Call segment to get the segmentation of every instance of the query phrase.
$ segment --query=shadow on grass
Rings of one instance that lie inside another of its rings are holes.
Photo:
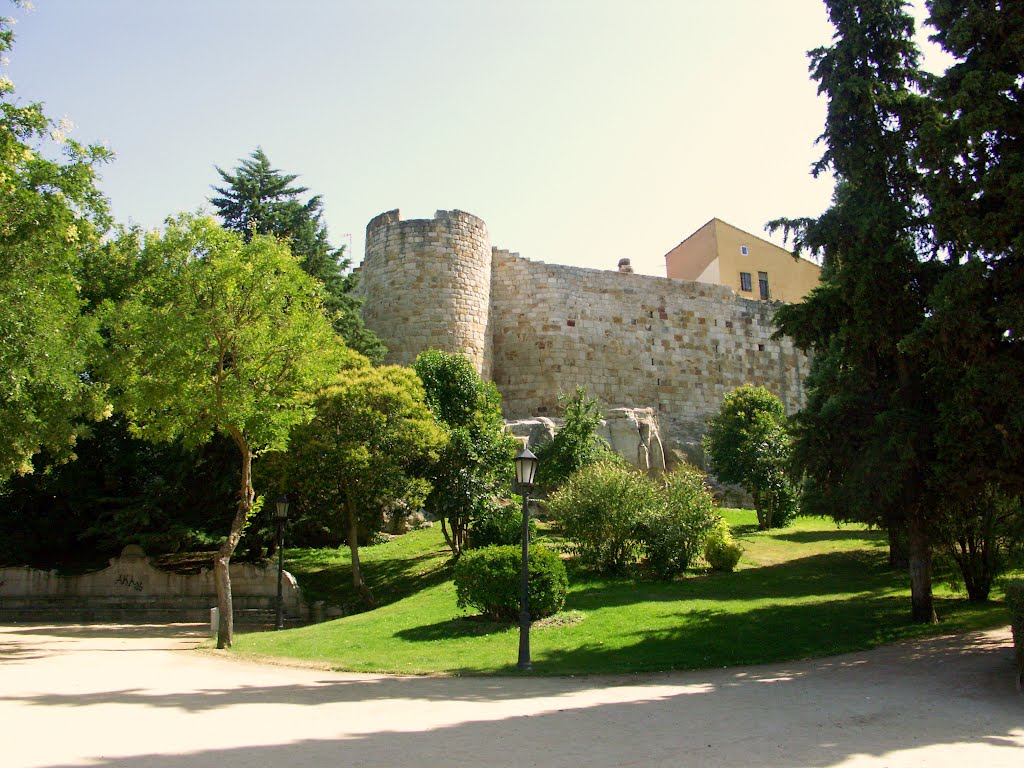
[[[758,524],[754,523],[755,524],[741,524],[730,526],[732,534],[736,537],[743,537],[759,533],[760,531]]]
[[[397,637],[415,642],[445,640],[489,635],[507,631],[515,625],[509,623],[490,621],[477,617],[459,617],[457,618],[402,630],[395,633]]]
[[[757,664],[834,655],[945,632],[963,632],[993,626],[998,609],[991,606],[978,606],[962,600],[936,600],[936,608],[946,623],[931,627],[910,623],[908,602],[903,595],[866,594],[842,600],[791,605],[772,605],[741,613],[699,609],[678,612],[664,629],[635,631],[616,643],[604,641],[583,643],[573,648],[549,649],[540,654],[537,664],[550,674],[588,674],[598,670],[612,673],[641,672]]]
[[[573,586],[569,597],[570,607],[585,610],[650,601],[787,599],[835,595],[837,599],[850,593],[901,590],[905,581],[904,574],[888,568],[885,551],[859,551],[823,553],[768,566],[731,573],[711,573],[668,582],[600,578],[577,571],[570,582]]]
[[[851,529],[837,529],[824,531],[797,531],[785,533],[772,533],[773,538],[796,543],[812,543],[826,541],[865,541],[881,543],[885,541],[885,536],[882,532]]]
[[[361,566],[364,580],[373,593],[379,607],[393,603],[420,591],[437,585],[450,578],[452,565],[450,560],[441,560],[435,551],[411,557],[362,561]],[[364,610],[361,599],[352,586],[350,562],[338,562],[316,570],[302,571],[300,562],[294,572],[308,601],[324,600],[333,605],[344,606],[354,612]],[[435,567],[423,568],[430,561],[438,561]]]

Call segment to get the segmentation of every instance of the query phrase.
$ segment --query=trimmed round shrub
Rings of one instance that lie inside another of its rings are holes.
[[[605,574],[619,574],[636,561],[642,550],[642,536],[645,519],[661,506],[657,484],[643,473],[631,470],[615,463],[600,462],[584,466],[572,474],[567,482],[548,499],[548,512],[558,521],[562,533],[571,543],[572,550],[580,564]]]
[[[663,505],[650,513],[644,523],[642,536],[647,552],[647,566],[656,577],[668,580],[684,572],[697,558],[704,548],[706,540],[721,518],[716,512],[713,497],[704,484],[705,476],[698,468],[683,464],[664,477],[662,491]]]
[[[741,545],[733,539],[728,523],[721,518],[711,531],[705,543],[704,552],[704,558],[713,570],[722,571],[732,571],[738,563],[743,551]]]
[[[521,546],[491,546],[464,552],[456,564],[454,574],[458,607],[463,608],[475,608],[487,617],[499,621],[515,622],[519,620],[521,585]],[[544,547],[533,545],[529,551],[529,610],[532,620],[555,614],[564,606],[568,585],[565,567],[557,553]]]
[[[521,545],[522,537],[522,498],[514,495],[514,504],[490,505],[484,510],[476,514],[470,524],[469,537],[469,548],[478,548],[495,545]],[[528,524],[531,538],[536,534],[536,522],[531,518]]]

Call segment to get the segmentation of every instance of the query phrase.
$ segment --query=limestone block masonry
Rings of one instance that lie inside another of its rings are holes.
[[[473,215],[459,211],[438,211],[434,219],[401,221],[398,209],[377,216],[367,224],[365,259],[361,268],[360,288],[367,301],[364,307],[365,324],[383,338],[390,352],[387,362],[410,366],[421,351],[432,347],[467,354],[483,377],[488,377],[491,338],[488,329],[491,280],[491,248],[485,223]]]
[[[433,220],[401,221],[398,210],[376,216],[367,226],[366,257],[360,269],[365,321],[390,346],[389,362],[410,364],[419,352],[430,347],[467,353],[483,377],[493,379],[502,395],[506,419],[558,416],[557,395],[583,385],[607,407],[651,408],[661,425],[662,440],[672,457],[695,456],[695,447],[726,392],[746,383],[763,385],[780,397],[790,414],[802,405],[807,358],[787,339],[772,340],[774,303],[742,298],[726,287],[610,270],[606,271],[533,262],[508,251],[491,248],[484,222],[462,211],[438,211]]]

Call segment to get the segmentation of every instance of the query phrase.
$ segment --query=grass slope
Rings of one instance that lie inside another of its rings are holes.
[[[943,621],[938,627],[910,624],[907,576],[887,569],[884,535],[854,526],[838,528],[831,521],[805,517],[782,531],[756,532],[752,511],[724,510],[746,549],[738,571],[729,574],[697,572],[669,583],[642,580],[598,578],[579,573],[571,574],[567,613],[546,626],[535,626],[531,633],[533,673],[550,675],[640,672],[750,664],[834,654],[925,635],[968,630],[1007,623],[1007,613],[1001,602],[975,606],[941,586],[936,586],[936,607]],[[412,562],[434,564],[418,582],[422,588],[387,606],[331,622],[282,632],[238,635],[235,645],[236,652],[316,661],[343,670],[425,674],[464,674],[515,673],[519,629],[473,619],[456,608],[454,588],[438,555],[444,550],[439,533],[431,529],[368,550],[384,561],[391,547],[421,552]]]

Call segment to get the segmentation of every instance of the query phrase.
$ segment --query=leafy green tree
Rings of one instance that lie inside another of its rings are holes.
[[[427,475],[433,487],[425,503],[425,510],[440,518],[445,539],[456,556],[467,546],[469,528],[473,518],[492,509],[496,495],[507,491],[518,441],[505,432],[500,406],[501,397],[493,383],[482,381],[471,363],[464,355],[428,349],[417,357],[414,367],[424,386],[428,405],[448,432],[449,442]]]
[[[0,480],[33,471],[32,457],[44,449],[57,461],[74,458],[76,440],[88,431],[88,424],[110,415],[106,387],[86,373],[100,341],[95,320],[83,312],[84,303],[79,291],[83,255],[97,248],[109,224],[106,201],[96,188],[96,166],[109,159],[111,153],[99,146],[85,146],[63,136],[64,128],[46,117],[40,105],[16,100],[12,81],[0,74],[0,297]],[[5,58],[13,43],[12,20],[0,16],[0,62]]]
[[[293,185],[298,176],[273,168],[262,148],[256,148],[247,159],[242,159],[233,173],[216,168],[225,185],[212,187],[219,196],[210,199],[227,228],[241,234],[247,240],[257,234],[272,235],[286,242],[299,259],[303,269],[323,283],[326,291],[325,304],[333,319],[335,329],[345,340],[347,345],[377,363],[383,359],[386,349],[378,337],[364,326],[360,312],[361,302],[350,295],[358,280],[354,273],[345,274],[349,261],[343,246],[333,250],[329,242],[327,228],[322,219],[323,203],[319,194],[303,200],[309,188]]]
[[[537,482],[542,487],[552,489],[566,481],[570,475],[582,466],[602,460],[614,460],[615,455],[608,443],[597,432],[602,423],[603,416],[598,399],[588,397],[585,388],[578,386],[574,394],[563,393],[559,395],[559,403],[563,411],[563,423],[554,438],[537,447],[536,454],[539,460]]]
[[[970,600],[981,602],[987,600],[994,580],[1009,568],[1013,557],[1024,547],[1024,508],[1021,497],[1007,496],[994,487],[990,487],[966,503],[958,499],[952,500],[938,524],[936,537],[943,554],[956,564]]]
[[[837,180],[832,206],[817,219],[781,220],[771,224],[795,235],[796,251],[809,250],[823,257],[822,283],[800,304],[781,306],[774,319],[781,332],[815,355],[807,382],[808,399],[794,423],[796,464],[806,473],[805,511],[848,519],[884,522],[888,529],[907,532],[913,620],[934,622],[930,530],[936,503],[929,481],[934,459],[932,427],[937,413],[925,386],[926,362],[903,344],[926,317],[929,290],[937,278],[937,266],[918,259],[918,245],[928,240],[921,195],[922,179],[914,154],[924,126],[934,119],[934,107],[921,94],[919,53],[912,40],[914,24],[900,0],[826,0],[836,33],[833,45],[811,51],[812,74],[828,101],[823,156],[812,169],[816,175],[830,170]]]
[[[767,530],[786,525],[796,511],[797,493],[787,473],[787,466],[791,457],[791,439],[783,406],[780,400],[763,387],[746,385],[726,394],[719,412],[711,420],[703,442],[713,472],[720,481],[740,485],[753,497],[760,530]]]
[[[314,416],[306,394],[344,368],[364,364],[364,359],[346,348],[332,331],[323,311],[320,286],[302,271],[286,247],[274,238],[255,236],[248,241],[218,226],[212,219],[183,215],[167,221],[166,232],[148,234],[139,260],[155,267],[119,304],[108,303],[103,312],[111,344],[107,368],[120,384],[116,405],[130,421],[134,435],[156,442],[182,440],[187,448],[207,443],[217,433],[230,437],[241,458],[241,477],[237,507],[229,531],[213,561],[220,613],[218,647],[230,646],[234,637],[229,562],[257,500],[251,478],[253,456],[270,449],[286,447],[289,430]]]
[[[315,400],[316,415],[310,423],[296,428],[287,460],[289,478],[307,506],[317,506],[324,512],[342,511],[346,518],[348,543],[351,553],[353,585],[369,608],[375,601],[363,578],[359,557],[359,537],[381,530],[387,512],[419,509],[431,488],[423,473],[437,459],[446,442],[446,435],[426,405],[422,383],[411,369],[391,365],[348,372],[318,393]]]

